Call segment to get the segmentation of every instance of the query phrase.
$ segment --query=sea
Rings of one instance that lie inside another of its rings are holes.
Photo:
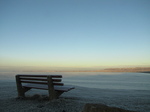
[[[92,88],[105,89],[117,89],[134,90],[150,90],[150,73],[134,73],[116,72],[0,72],[0,81],[15,81],[15,75],[18,74],[37,74],[42,75],[40,74],[46,75],[44,74],[51,75],[61,75],[63,76],[63,80],[64,84],[68,85],[72,85],[76,86]]]

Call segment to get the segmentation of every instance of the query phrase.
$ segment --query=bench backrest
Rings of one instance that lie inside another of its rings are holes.
[[[16,74],[16,79],[21,83],[25,83],[38,84],[42,84],[47,85],[49,81],[50,80],[51,80],[53,85],[57,85],[62,86],[65,84],[61,83],[62,79],[62,75],[26,75],[18,74],[17,76]]]

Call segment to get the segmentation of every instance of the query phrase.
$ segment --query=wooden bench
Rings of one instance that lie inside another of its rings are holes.
[[[62,80],[62,75],[23,75],[19,74],[17,75],[16,76],[16,82],[18,94],[18,97],[25,97],[25,92],[26,92],[31,89],[33,88],[36,89],[48,90],[49,95],[49,99],[51,100],[59,98],[59,97],[62,93],[67,92],[72,89],[74,89],[74,87],[73,86],[69,86],[65,85],[61,82]]]

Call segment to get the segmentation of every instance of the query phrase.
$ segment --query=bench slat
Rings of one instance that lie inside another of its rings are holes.
[[[29,81],[21,80],[22,83],[27,83],[40,84],[47,84],[49,82],[45,82],[35,81]],[[63,86],[65,84],[61,83],[55,83],[54,81],[53,85],[58,85]]]
[[[20,77],[47,77],[48,75],[30,75],[18,74]],[[50,75],[52,78],[62,78],[62,75]]]
[[[61,83],[57,83],[53,82],[53,85],[58,85],[63,86],[65,84]]]
[[[57,82],[61,82],[63,80],[59,79],[52,79],[52,81]]]
[[[42,78],[44,79],[40,78],[41,79],[37,78],[19,78],[23,81],[24,80],[32,80],[43,81],[47,81],[47,79]]]
[[[43,81],[47,81],[47,79],[42,78],[44,79],[40,78],[19,78],[23,81],[26,80],[30,80]],[[57,82],[61,82],[61,79],[52,79],[52,81]]]
[[[47,84],[47,82],[39,82],[35,81],[37,82],[33,81],[20,81],[23,83],[28,83],[41,84]]]
[[[30,75],[18,74],[20,77],[47,77],[47,75]]]
[[[62,75],[51,75],[52,78],[62,78]]]

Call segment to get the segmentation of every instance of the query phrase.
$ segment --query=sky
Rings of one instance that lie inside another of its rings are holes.
[[[139,66],[150,66],[150,0],[0,0],[0,66],[27,66],[50,67],[76,67],[80,68],[93,67],[108,67]]]

